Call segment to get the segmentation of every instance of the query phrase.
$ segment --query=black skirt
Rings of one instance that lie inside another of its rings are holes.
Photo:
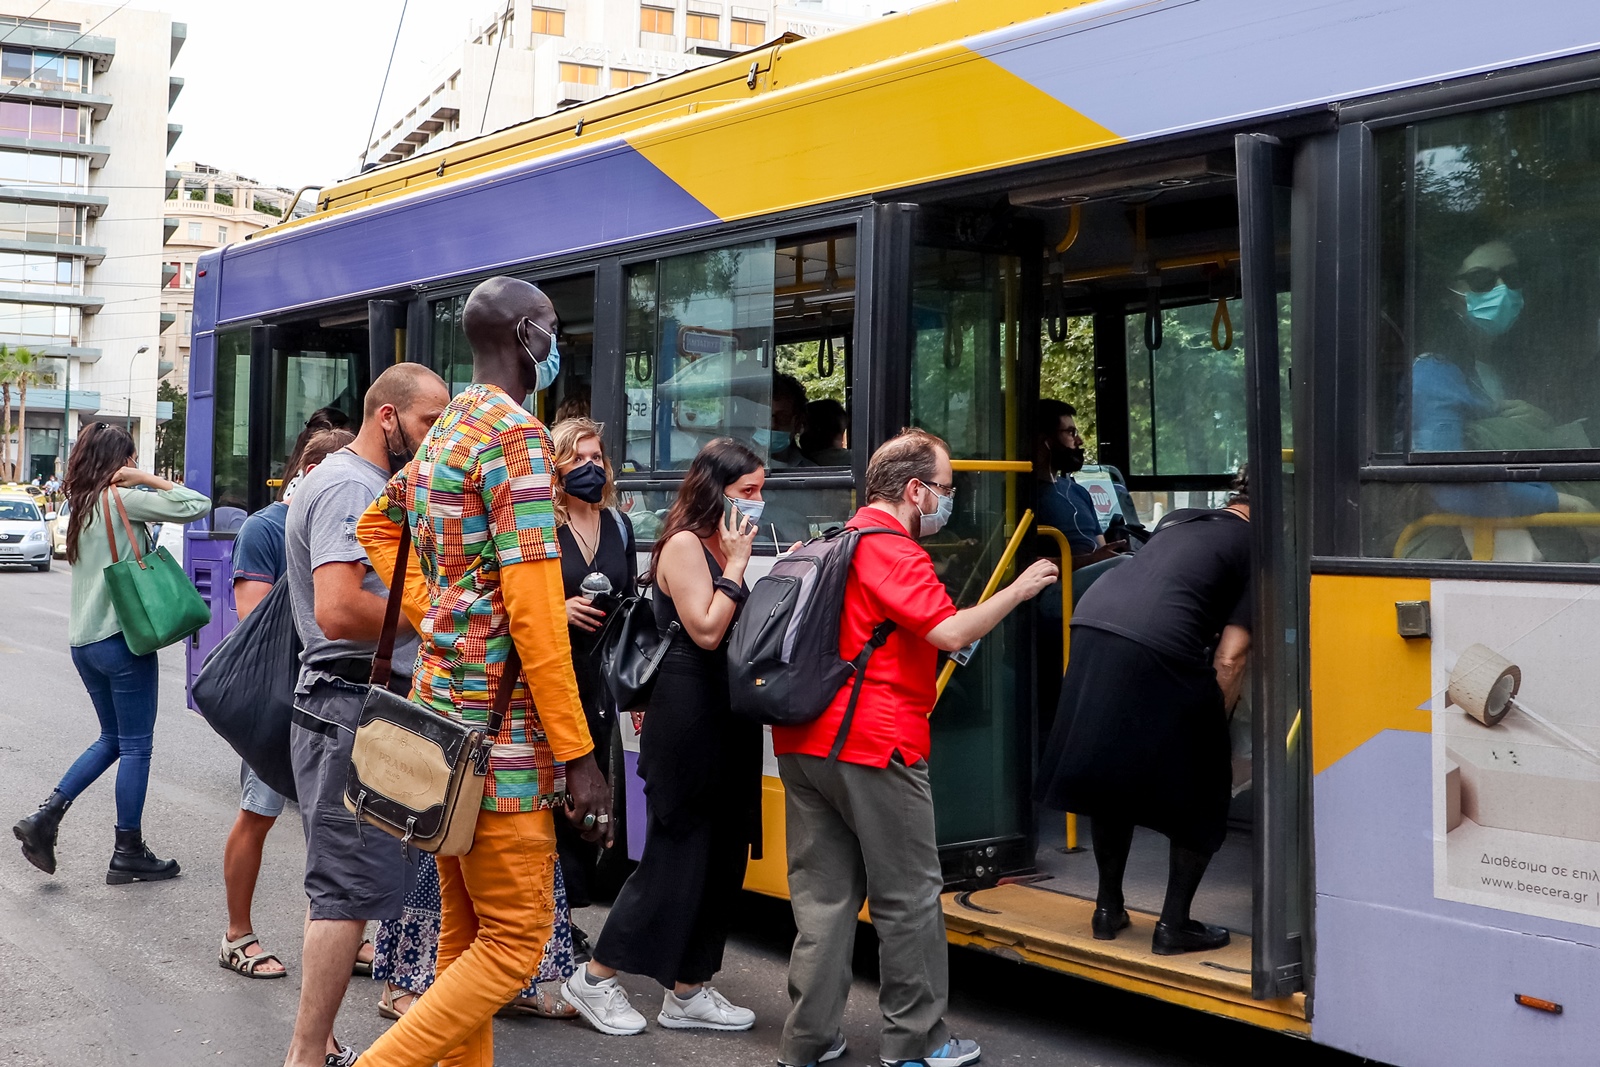
[[[721,969],[725,944],[750,856],[760,857],[762,733],[757,722],[734,716],[728,706],[726,652],[700,650],[680,633],[662,663],[644,719],[639,767],[647,799],[647,830],[640,862],[623,886],[592,952],[595,960],[608,967],[652,977],[669,989],[675,982],[704,983]]]
[[[1181,662],[1119,635],[1089,627],[1073,629],[1069,665],[1050,737],[1040,767],[1035,799],[1052,808],[1095,817],[1100,814],[1154,829],[1184,848],[1210,854],[1222,845],[1231,794],[1230,742],[1223,700],[1212,667]]]

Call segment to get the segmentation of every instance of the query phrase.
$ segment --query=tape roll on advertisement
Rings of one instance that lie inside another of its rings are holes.
[[[1506,716],[1520,687],[1522,677],[1520,667],[1481,644],[1474,644],[1461,653],[1450,672],[1447,696],[1449,702],[1462,708],[1468,715],[1487,726],[1495,726]]]

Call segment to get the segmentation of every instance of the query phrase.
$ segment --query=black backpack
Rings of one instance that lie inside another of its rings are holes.
[[[854,676],[851,698],[830,758],[836,757],[850,728],[870,655],[884,644],[895,625],[887,620],[876,627],[871,637],[854,660],[842,659],[839,648],[841,615],[845,590],[857,544],[863,535],[905,533],[891,528],[846,529],[838,526],[779,557],[771,572],[756,581],[732,630],[728,652],[730,700],[733,712],[769,725],[800,726],[820,718],[840,690]]]

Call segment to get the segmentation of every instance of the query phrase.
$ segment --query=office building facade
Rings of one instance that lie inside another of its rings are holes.
[[[710,0],[513,0],[471,26],[467,35],[434,70],[421,101],[390,115],[352,170],[402,159],[725,58],[790,33],[811,38],[855,25],[869,17],[874,6],[869,0],[798,0],[790,3],[750,0],[742,4]]]
[[[2,428],[21,449],[23,477],[46,476],[56,469],[86,416],[124,422],[135,436],[142,462],[149,463],[157,420],[171,413],[156,401],[160,337],[167,325],[160,311],[163,202],[178,176],[166,168],[166,156],[182,130],[167,121],[169,107],[183,86],[170,69],[186,38],[186,28],[161,12],[61,0],[49,5],[49,19],[30,17],[37,4],[0,0],[0,344],[34,352],[41,375],[29,388],[26,425],[17,426],[17,389],[13,388],[13,425]]]

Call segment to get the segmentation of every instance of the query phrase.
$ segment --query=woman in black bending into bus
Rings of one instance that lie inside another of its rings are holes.
[[[707,443],[691,464],[651,555],[656,622],[664,632],[673,621],[680,624],[657,676],[644,721],[639,768],[649,800],[649,819],[641,861],[619,894],[587,964],[566,982],[566,998],[601,1033],[618,1035],[642,1032],[646,1024],[616,980],[618,970],[651,976],[668,989],[657,1022],[673,1029],[748,1030],[755,1013],[732,1004],[707,983],[720,968],[731,915],[753,846],[759,850],[762,734],[754,720],[735,718],[729,707],[726,638],[747,592],[743,580],[760,518],[765,473],[757,454],[729,437]]]
[[[1232,785],[1228,718],[1241,693],[1250,640],[1252,558],[1247,475],[1242,471],[1225,508],[1169,512],[1143,550],[1093,584],[1072,615],[1072,654],[1040,772],[1036,798],[1049,807],[1090,816],[1099,883],[1091,930],[1095,939],[1110,940],[1131,923],[1123,900],[1123,877],[1136,825],[1158,830],[1171,840],[1166,898],[1153,935],[1153,952],[1164,955],[1220,948],[1229,942],[1228,930],[1192,920],[1189,909],[1210,859],[1223,842]]]

